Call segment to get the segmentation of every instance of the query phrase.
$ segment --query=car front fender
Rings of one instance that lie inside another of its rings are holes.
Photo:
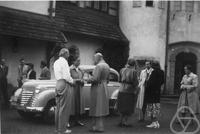
[[[44,91],[43,91],[38,94],[37,93],[35,97],[36,97],[34,104],[35,107],[45,107],[49,101],[55,99],[55,90],[46,90]]]

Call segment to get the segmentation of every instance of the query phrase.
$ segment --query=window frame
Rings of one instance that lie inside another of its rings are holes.
[[[112,7],[110,7],[110,2],[114,2],[112,1],[108,1],[108,11],[108,15],[114,16],[118,16],[119,14],[119,4],[116,0],[115,2],[117,2],[116,5],[117,3],[116,8]],[[113,15],[109,13],[110,10],[115,10],[116,11],[116,15]]]
[[[158,2],[158,8],[161,9],[165,9],[166,7],[166,1],[160,0]]]
[[[182,11],[183,7],[182,3],[183,3],[181,0],[179,1],[174,1],[174,3],[173,7],[174,11],[178,12]],[[180,4],[180,8],[181,9],[177,10],[177,5],[174,4],[179,2]]]
[[[194,1],[185,1],[185,11],[188,12],[194,12]],[[191,11],[191,6],[192,6],[192,10]],[[192,4],[192,5],[188,5],[188,4]],[[188,11],[188,9],[189,9],[189,10]]]
[[[146,0],[145,3],[145,7],[150,7],[151,8],[155,7],[155,3],[154,0]],[[147,2],[152,2],[152,6],[147,6]]]
[[[131,1],[133,2],[132,5],[133,8],[137,8],[142,7],[142,1],[140,0],[136,1]]]

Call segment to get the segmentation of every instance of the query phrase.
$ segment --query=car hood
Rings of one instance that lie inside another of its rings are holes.
[[[30,80],[26,81],[23,85],[22,88],[31,87],[36,87],[40,85],[48,86],[49,84],[49,86],[54,85],[55,87],[56,83],[56,80]]]

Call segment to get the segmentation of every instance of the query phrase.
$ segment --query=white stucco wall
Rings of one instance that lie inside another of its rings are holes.
[[[129,53],[130,57],[152,57],[160,61],[162,69],[163,67],[164,69],[165,57],[165,34],[166,8],[164,10],[158,8],[158,4],[156,1],[154,7],[146,7],[145,5],[145,1],[142,1],[142,7],[135,7],[131,6],[133,5],[132,1],[120,1],[119,18],[120,22],[120,26],[123,32],[129,40],[130,42],[130,51]]]
[[[48,15],[48,11],[49,5],[50,2],[47,0],[45,1],[0,1],[0,6],[8,7],[11,8],[20,10],[32,12],[45,15]]]
[[[84,65],[89,65],[93,64],[93,57],[95,53],[95,52],[97,49],[102,47],[103,45],[103,41],[102,43],[99,39],[85,36],[80,35],[76,34],[70,34],[71,38],[69,41],[69,45],[70,44],[76,45],[79,49],[80,53],[81,64]]]
[[[19,59],[23,57],[22,56],[24,57],[26,63],[33,63],[34,65],[34,70],[36,71],[37,77],[38,78],[40,74],[41,71],[40,66],[40,61],[46,59],[46,42],[28,39],[24,39],[20,38],[18,44],[18,50],[16,53],[12,51],[12,47],[13,43],[12,39],[4,36],[5,37],[0,36],[0,42],[2,57],[6,59],[6,64],[7,64],[9,68],[8,77],[8,83],[12,84],[13,86],[17,86],[17,70],[19,63]]]

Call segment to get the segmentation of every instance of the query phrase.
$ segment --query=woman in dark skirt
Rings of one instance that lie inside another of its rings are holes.
[[[132,126],[127,123],[128,121],[128,117],[132,115],[131,114],[135,113],[134,112],[137,100],[138,89],[138,80],[136,68],[136,61],[133,59],[129,59],[126,67],[121,70],[120,74],[121,78],[120,77],[121,85],[119,90],[118,99],[118,104],[117,102],[118,109],[121,115],[121,119],[119,125],[121,127],[127,127]]]

